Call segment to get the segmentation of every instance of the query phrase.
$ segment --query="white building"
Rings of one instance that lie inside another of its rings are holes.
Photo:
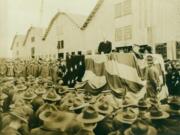
[[[99,42],[104,40],[108,40],[112,41],[113,47],[136,44],[147,44],[152,45],[154,48],[156,44],[167,43],[168,45],[168,57],[173,58],[173,54],[175,50],[171,50],[175,47],[171,47],[176,41],[180,40],[180,11],[179,9],[180,1],[176,0],[99,0],[98,7],[93,10],[84,24],[82,28],[86,31],[86,46],[92,49],[97,49]]]
[[[152,45],[154,49],[156,45],[160,45],[159,50],[165,45],[165,52],[163,52],[164,56],[173,59],[180,55],[180,48],[179,51],[179,55],[176,53],[177,47],[175,47],[176,41],[180,41],[180,2],[179,0],[98,0],[96,5],[88,17],[80,16],[62,12],[57,13],[53,18],[50,23],[44,34],[39,34],[39,43],[34,46],[32,42],[26,43],[28,49],[24,51],[26,55],[30,56],[32,55],[30,49],[35,46],[35,56],[45,57],[52,58],[57,58],[58,51],[57,47],[58,43],[60,47],[59,53],[86,51],[91,50],[94,54],[97,49],[100,42],[104,40],[108,40],[112,42],[113,48],[121,46],[136,44],[142,45],[147,44]],[[43,39],[40,41],[41,37]]]
[[[15,35],[11,46],[12,54],[13,58],[19,58],[23,55],[21,53],[23,49],[23,44],[25,37],[25,35]]]
[[[84,35],[82,31],[81,30],[82,23],[83,23],[86,17],[85,17],[81,15],[66,13],[62,12],[58,12],[53,18],[49,24],[48,28],[46,29],[45,33],[42,38],[44,47],[46,49],[40,50],[43,56],[44,55],[49,55],[49,58],[57,58],[58,51],[59,52],[59,53],[63,53],[70,52],[68,53],[75,52],[76,52],[84,50],[86,46],[85,47]],[[59,44],[60,49],[58,50],[57,47]]]

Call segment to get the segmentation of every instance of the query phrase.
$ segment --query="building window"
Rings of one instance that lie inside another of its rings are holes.
[[[161,43],[163,44],[157,44],[155,48],[157,54],[161,54],[164,59],[168,58],[167,57],[167,44],[165,43]]]
[[[35,37],[31,37],[31,42],[34,42],[35,41]]]
[[[131,14],[131,0],[126,0],[123,2],[119,3],[115,5],[115,18],[116,18],[124,16]]]
[[[123,27],[119,28],[118,27],[115,31],[115,40],[118,41],[122,41],[123,39]]]
[[[125,27],[124,28],[124,40],[128,40],[132,39],[132,30],[131,26],[127,26]]]
[[[60,40],[62,41],[58,41],[57,49],[63,49],[64,47],[64,40]]]
[[[129,25],[129,26],[122,27],[118,28],[116,28],[115,33],[115,40],[118,41],[128,40],[132,39],[132,26]]]
[[[123,15],[125,16],[131,14],[131,0],[127,0],[123,2]]]

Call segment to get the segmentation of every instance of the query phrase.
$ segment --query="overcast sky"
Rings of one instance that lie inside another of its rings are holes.
[[[88,15],[96,3],[97,0],[0,0],[0,57],[5,56],[10,56],[10,48],[13,38],[16,33],[19,34],[26,34],[27,30],[30,26],[45,27],[48,25],[51,19],[57,11],[65,11],[73,13]]]

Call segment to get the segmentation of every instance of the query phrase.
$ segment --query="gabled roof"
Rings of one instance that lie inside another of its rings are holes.
[[[28,37],[31,31],[35,29],[41,29],[43,32],[43,29],[38,27],[33,27],[31,26],[28,30],[25,37],[23,44],[23,46],[26,44]]]
[[[23,41],[25,37],[25,35],[15,35],[13,39],[13,41],[10,49],[12,50],[15,44],[15,42],[17,39],[23,43]]]
[[[56,14],[52,19],[49,24],[47,29],[46,30],[44,34],[43,39],[44,41],[46,39],[53,25],[58,18],[62,15],[66,16],[73,24],[77,26],[77,28],[79,28],[80,29],[86,17],[86,16],[75,14],[69,13],[65,12],[67,13],[63,12],[60,12],[56,13]]]
[[[84,23],[81,28],[83,30],[86,28],[95,15],[101,6],[103,4],[104,0],[98,0],[98,1],[92,11],[89,15]]]

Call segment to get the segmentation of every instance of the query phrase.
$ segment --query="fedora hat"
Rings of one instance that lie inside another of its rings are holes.
[[[115,117],[115,119],[123,123],[130,124],[131,124],[137,119],[137,115],[132,109],[128,108],[126,109],[120,110]]]
[[[37,96],[34,92],[29,89],[23,93],[22,94],[22,98],[28,100],[32,100],[33,99]]]
[[[53,89],[51,90],[47,93],[42,96],[42,98],[45,100],[54,101],[58,101],[62,98],[56,93],[57,92]]]
[[[161,109],[159,108],[157,108],[159,107],[154,105],[150,108],[150,112],[147,112],[144,116],[147,118],[156,120],[157,119],[165,119],[169,117],[169,114]]]
[[[19,119],[26,123],[28,123],[26,116],[26,113],[22,108],[18,107],[17,109],[13,109],[10,113],[13,117],[14,116]]]
[[[0,90],[0,100],[3,100],[7,98],[8,96],[1,91],[3,90]]]
[[[39,95],[46,93],[46,89],[42,87],[40,87],[36,89],[35,92],[38,96]]]
[[[107,102],[99,102],[94,105],[96,110],[101,114],[105,114],[103,115],[109,114],[113,112],[113,107]]]
[[[131,126],[131,127],[125,130],[124,135],[157,135],[157,130],[153,127],[149,125],[147,125],[144,121],[140,120],[136,120]]]
[[[81,109],[89,105],[89,104],[84,102],[83,99],[79,98],[81,97],[76,97],[78,98],[75,98],[72,105],[69,109],[70,110],[76,110]]]
[[[91,123],[96,123],[104,119],[104,116],[99,114],[98,113],[93,106],[88,106],[88,107],[84,109],[82,113],[77,116],[77,120],[78,120],[83,123],[88,123],[86,124]]]

